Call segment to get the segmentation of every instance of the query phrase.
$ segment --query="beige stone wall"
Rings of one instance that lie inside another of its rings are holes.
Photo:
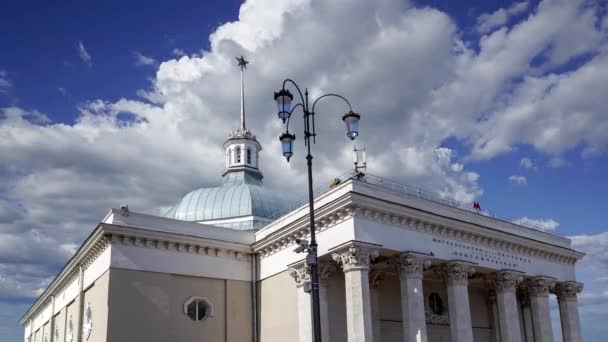
[[[66,318],[65,333],[67,334],[68,325],[70,320],[72,321],[73,333],[73,337],[74,341],[77,341],[78,331],[79,327],[81,326],[79,320],[79,301],[78,296],[75,300],[68,304],[66,312]]]
[[[258,302],[259,342],[275,342],[298,341],[297,295],[295,283],[292,277],[286,271],[258,282],[259,300]]]
[[[107,334],[108,308],[109,278],[109,273],[107,270],[103,275],[98,278],[91,286],[85,289],[83,298],[84,302],[83,310],[86,311],[87,305],[91,304],[92,316],[92,329],[89,338],[84,337],[82,338],[88,342],[107,342]],[[79,325],[79,329],[81,330],[83,326]],[[84,318],[84,311],[83,313],[83,320]]]
[[[227,341],[234,342],[251,340],[251,292],[250,283],[246,282],[234,281],[119,269],[112,268],[110,272],[109,299],[108,341],[185,341]],[[194,321],[184,314],[183,304],[192,296],[207,298],[213,305],[214,317],[201,321]],[[228,318],[233,321],[227,325]]]
[[[330,336],[331,341],[347,341],[346,314],[346,304],[344,280],[344,274],[338,267],[338,270],[330,276],[328,285],[329,309],[330,314],[329,323],[331,327]]]
[[[65,341],[65,336],[66,314],[66,310],[65,308],[59,311],[55,316],[55,327],[59,333],[57,342],[60,342]]]

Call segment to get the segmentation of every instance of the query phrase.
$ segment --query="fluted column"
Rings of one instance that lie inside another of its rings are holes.
[[[379,253],[377,246],[358,242],[352,242],[347,245],[332,250],[332,257],[337,263],[341,265],[345,275],[345,284],[347,327],[348,342],[371,342],[373,339],[373,332],[369,283],[369,275],[370,261],[377,257]]]
[[[473,338],[468,290],[468,278],[475,270],[470,263],[456,261],[445,264],[444,273],[446,279],[448,296],[448,303],[451,337],[451,342],[472,342]]]
[[[289,265],[289,274],[295,279],[297,290],[298,314],[298,318],[299,342],[313,342],[312,325],[312,314],[311,297],[309,293],[304,290],[306,290],[305,283],[310,282],[311,276],[310,268],[303,261]]]
[[[555,282],[552,279],[543,277],[535,277],[527,280],[525,285],[529,296],[535,342],[554,342],[553,332],[550,314],[549,291],[555,286]]]
[[[382,342],[381,333],[381,326],[380,303],[380,294],[379,287],[384,279],[385,271],[375,269],[371,271],[369,276],[370,280],[370,292],[371,308],[373,324],[373,341],[378,342]]]
[[[328,280],[330,276],[336,269],[335,265],[327,264],[320,264],[319,273],[319,290],[320,310],[321,330],[321,334],[322,342],[330,342],[330,318],[329,307],[328,284]]]
[[[517,285],[521,280],[521,276],[519,272],[505,271],[498,271],[496,275],[494,284],[497,295],[497,302],[501,336],[501,342],[522,342],[522,337],[517,304],[516,289]]]
[[[490,324],[492,331],[492,342],[500,342],[500,330],[498,316],[498,312],[496,298],[496,293],[494,289],[488,289],[488,309],[490,316]]]
[[[577,294],[581,292],[583,288],[583,284],[573,281],[556,284],[555,291],[558,301],[563,338],[564,342],[581,342],[582,338],[580,321],[577,303]]]
[[[422,278],[424,269],[431,265],[431,261],[428,256],[415,253],[402,253],[400,256],[400,280],[401,302],[403,325],[404,341],[409,342],[427,342],[427,336],[424,301]]]

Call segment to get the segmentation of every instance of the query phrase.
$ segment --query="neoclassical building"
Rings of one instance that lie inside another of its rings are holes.
[[[308,204],[297,205],[287,194],[265,188],[258,158],[261,147],[255,136],[245,127],[243,104],[240,128],[230,133],[226,146],[226,165],[221,186],[189,192],[163,217],[132,212],[126,207],[110,210],[52,282],[20,320],[26,342],[176,341],[257,342],[312,341],[310,296],[303,285],[311,278],[301,254],[294,252],[295,240],[309,237]],[[419,341],[446,342],[554,342],[549,296],[557,294],[563,341],[582,341],[577,299],[583,285],[576,281],[575,264],[584,254],[572,249],[569,239],[485,215],[457,204],[422,195],[419,191],[377,177],[357,175],[344,177],[314,200],[321,275],[320,298],[323,342]]]

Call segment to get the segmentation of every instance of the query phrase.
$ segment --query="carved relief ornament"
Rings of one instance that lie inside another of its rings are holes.
[[[543,277],[535,277],[526,280],[525,285],[527,289],[530,296],[535,297],[547,297],[551,289],[555,286],[555,282],[552,279]]]
[[[422,278],[423,274],[423,271],[431,265],[431,260],[428,258],[410,253],[403,253],[399,256],[400,262],[400,273],[402,276],[413,277],[418,277]]]
[[[572,281],[568,282],[558,283],[553,290],[557,296],[558,300],[571,300],[576,299],[578,294],[583,290],[583,284],[577,282]]]
[[[466,285],[468,284],[468,278],[475,272],[475,268],[471,264],[462,262],[448,262],[444,267],[444,275],[448,284],[451,285],[453,284]]]
[[[304,283],[311,281],[311,269],[307,266],[305,262],[301,262],[296,264],[292,264],[289,268],[289,274],[295,281],[297,287],[303,286]]]
[[[341,266],[344,272],[348,272],[354,270],[360,270],[362,269],[369,270],[370,264],[379,254],[379,250],[365,246],[353,244],[347,247],[343,250],[332,253],[332,259]]]
[[[500,271],[496,273],[494,278],[490,283],[497,292],[504,292],[511,291],[515,292],[518,284],[522,281],[523,278],[519,272],[507,271]]]

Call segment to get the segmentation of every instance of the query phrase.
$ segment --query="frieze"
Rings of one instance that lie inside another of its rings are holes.
[[[523,265],[532,263],[531,259],[517,255],[512,253],[494,250],[476,245],[455,241],[448,239],[432,237],[433,243],[442,246],[439,248],[447,248],[451,249],[451,254],[454,259],[460,259],[476,263],[490,263],[499,266],[496,268],[508,268],[515,269],[519,268]]]

